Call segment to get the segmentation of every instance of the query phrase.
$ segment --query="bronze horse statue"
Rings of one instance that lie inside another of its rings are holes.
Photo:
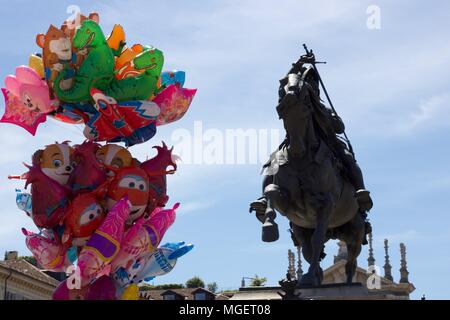
[[[263,201],[255,201],[250,206],[250,211],[255,210],[257,218],[263,223],[262,232],[263,241],[270,242],[278,240],[278,227],[275,222],[276,210],[290,221],[292,239],[296,245],[301,244],[304,258],[310,265],[308,271],[298,281],[298,286],[319,286],[324,275],[319,263],[324,256],[324,245],[330,239],[339,239],[347,243],[348,259],[345,267],[347,283],[351,283],[356,269],[357,259],[366,235],[369,231],[355,195],[355,188],[346,175],[344,166],[327,143],[320,131],[314,117],[314,99],[318,98],[307,79],[306,74],[303,74],[302,79],[298,84],[295,94],[286,95],[277,108],[278,115],[283,122],[287,135],[285,142],[272,154],[271,159],[265,166],[265,174],[263,184]],[[315,73],[315,69],[305,67],[303,72]]]

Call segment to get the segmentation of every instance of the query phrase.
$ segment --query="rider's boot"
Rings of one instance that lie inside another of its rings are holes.
[[[370,196],[370,192],[365,188],[362,173],[360,168],[358,164],[352,159],[354,161],[348,161],[349,166],[348,166],[350,178],[356,189],[355,196],[358,202],[359,207],[359,211],[365,223],[365,235],[362,244],[364,245],[368,243],[367,238],[367,234],[371,232],[372,228],[370,223],[367,219],[367,213],[373,206],[373,202]]]
[[[365,189],[364,182],[361,170],[358,164],[354,161],[348,161],[349,166],[348,166],[350,178],[356,190],[355,195],[359,205],[360,211],[365,212],[370,210],[373,206],[373,202],[370,196],[370,191]]]

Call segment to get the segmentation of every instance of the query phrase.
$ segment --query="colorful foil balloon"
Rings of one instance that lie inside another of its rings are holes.
[[[48,270],[59,272],[65,272],[67,268],[71,264],[65,249],[61,243],[54,237],[53,239],[25,230],[27,229],[22,228],[22,231],[26,238],[25,244],[32,253],[39,265]]]
[[[31,194],[26,192],[22,192],[20,189],[16,189],[16,203],[18,208],[23,211],[29,216],[31,216],[32,209],[32,205]]]
[[[84,246],[94,231],[99,227],[106,215],[104,210],[100,202],[104,195],[100,192],[94,192],[81,194],[75,197],[71,202],[65,214],[64,223],[65,228],[62,238],[63,245],[68,248],[73,245],[79,247]]]
[[[29,168],[29,171],[20,177],[26,179],[25,189],[31,183],[32,207],[32,212],[31,217],[36,226],[40,228],[51,228],[55,227],[61,223],[64,217],[67,205],[68,205],[70,194],[70,190],[56,181],[47,176],[42,170],[39,163],[34,158],[32,166],[25,165]]]
[[[77,283],[70,277],[60,283],[53,293],[52,298],[54,300],[116,300],[117,296],[115,295],[117,294],[114,282],[110,277],[105,275],[100,277],[91,283],[83,287],[77,288]]]
[[[172,154],[173,148],[169,149],[163,141],[162,146],[154,146],[158,153],[155,157],[141,163],[140,167],[145,170],[149,178],[149,182],[152,187],[149,192],[149,198],[154,200],[153,206],[148,208],[149,212],[153,211],[157,207],[164,207],[168,200],[167,191],[167,185],[166,174],[173,174],[177,168],[176,160],[180,159],[177,156]]]
[[[127,230],[121,244],[121,250],[112,263],[112,269],[115,270],[121,268],[129,269],[137,258],[155,251],[160,243],[165,233],[174,222],[176,217],[176,209],[180,206],[177,202],[172,209],[168,209],[156,208],[152,213],[149,219],[141,218]]]
[[[118,201],[124,197],[127,197],[131,206],[129,215],[127,217],[126,224],[130,225],[144,214],[150,202],[152,203],[152,199],[149,198],[149,185],[147,173],[138,167],[126,167],[115,171],[116,173],[114,177],[111,181],[108,186],[107,198],[106,205],[108,209],[111,209]]]
[[[51,24],[47,32],[36,35],[36,43],[43,52],[30,55],[28,63],[29,67],[20,66],[15,76],[8,76],[5,81],[6,87],[2,89],[5,99],[5,112],[0,122],[11,123],[21,126],[34,135],[39,124],[46,120],[46,116],[70,124],[86,124],[85,135],[88,139],[95,141],[121,142],[128,146],[146,142],[156,134],[156,126],[179,120],[186,112],[195,94],[196,89],[184,89],[185,71],[162,71],[164,56],[160,50],[151,46],[136,44],[130,47],[125,47],[125,32],[119,24],[115,24],[109,38],[105,36],[99,24],[99,14],[91,13],[87,16],[77,13],[73,18],[65,21],[59,28]],[[98,108],[98,101],[91,96],[91,90],[98,90],[115,101],[113,108]]]
[[[91,94],[98,112],[86,122],[86,126],[83,134],[89,139],[97,141],[106,141],[126,139],[136,133],[138,129],[143,128],[155,123],[160,111],[159,107],[156,103],[149,101],[130,101],[119,104],[114,98],[107,96],[101,91],[97,89],[91,89]],[[156,132],[156,128],[152,135]]]
[[[75,194],[92,191],[106,181],[107,175],[101,164],[97,161],[96,154],[97,151],[100,147],[100,145],[91,141],[84,141],[82,144],[75,146],[74,156],[76,163],[75,168],[71,174],[68,183],[72,190]]]
[[[177,259],[184,255],[192,250],[194,246],[191,244],[184,245],[186,244],[183,242],[176,243],[168,243],[162,246],[151,255],[147,260],[141,272],[136,279],[141,280],[149,281],[158,276],[166,274],[171,271],[174,267],[177,261]]]
[[[183,71],[164,71],[161,75],[161,87],[165,88],[169,86],[170,85],[178,85],[179,87],[183,87],[185,82],[185,72]]]
[[[177,85],[170,85],[160,92],[152,101],[157,104],[161,110],[157,121],[157,125],[162,125],[170,123],[178,120],[184,116],[188,109],[196,92],[196,89],[188,89],[182,88]]]
[[[44,66],[43,62],[42,57],[36,54],[31,54],[29,58],[29,61],[28,66],[34,70],[39,76],[41,79],[45,79],[45,75]]]
[[[79,254],[78,263],[78,267],[80,271],[81,281],[82,286],[86,285],[101,275],[105,270],[109,264],[119,252],[125,226],[125,221],[130,213],[131,204],[125,196],[113,206],[100,226],[92,235]]]
[[[149,281],[156,277],[169,273],[174,268],[178,258],[184,255],[192,250],[194,246],[190,244],[185,245],[184,241],[176,243],[168,243],[162,246],[149,255],[138,258],[128,269],[120,268],[114,273],[114,279],[119,287],[125,287],[130,284],[134,283],[138,283],[142,281]]]
[[[16,67],[16,74],[5,77],[5,84],[6,88],[1,88],[5,99],[5,112],[0,122],[11,123],[20,126],[33,135],[35,135],[38,125],[46,120],[46,114],[56,109],[55,103],[50,99],[48,86],[32,68],[25,66]]]
[[[66,142],[61,143],[56,143],[48,145],[43,149],[37,150],[33,155],[33,161],[38,163],[43,173],[52,179],[56,181],[62,185],[66,185],[73,170],[74,166],[74,149]]]
[[[116,23],[109,37],[105,36],[99,24],[99,14],[92,13],[87,16],[78,14],[58,27],[51,24],[46,33],[36,35],[36,43],[43,51],[29,56],[28,66],[19,66],[14,75],[7,76],[2,91],[5,98],[5,112],[0,121],[19,125],[34,135],[38,127],[47,117],[70,124],[84,124],[87,141],[72,147],[67,142],[50,144],[34,153],[28,172],[16,178],[26,179],[25,189],[31,184],[29,192],[17,190],[16,205],[31,217],[40,232],[36,233],[23,229],[26,245],[41,266],[49,270],[62,272],[74,269],[81,283],[74,283],[71,277],[60,284],[54,293],[54,299],[73,299],[108,300],[113,299],[136,300],[140,294],[136,282],[169,272],[175,265],[176,259],[192,249],[192,245],[177,243],[158,247],[166,231],[174,222],[178,203],[170,209],[163,208],[168,202],[166,175],[176,172],[176,158],[165,144],[156,147],[158,155],[141,163],[131,155],[130,151],[113,143],[123,143],[126,147],[148,141],[157,133],[157,126],[179,120],[187,111],[197,90],[183,88],[186,76],[184,71],[162,71],[164,60],[163,52],[151,46],[136,44],[130,47],[125,47],[125,31]],[[98,141],[110,142],[102,147]]]

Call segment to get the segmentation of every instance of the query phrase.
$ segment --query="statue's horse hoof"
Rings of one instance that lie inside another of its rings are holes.
[[[272,222],[265,222],[262,227],[262,241],[267,242],[273,242],[279,239],[279,233],[278,226],[276,223]]]

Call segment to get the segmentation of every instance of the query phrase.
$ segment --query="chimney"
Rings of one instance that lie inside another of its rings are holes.
[[[5,261],[8,260],[17,260],[18,258],[18,251],[6,251],[5,254]]]

